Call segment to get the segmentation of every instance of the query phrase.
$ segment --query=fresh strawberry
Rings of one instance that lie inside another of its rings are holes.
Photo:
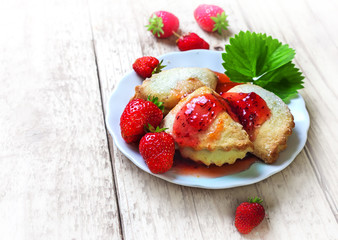
[[[223,29],[224,31],[228,26],[228,22],[224,11],[221,7],[214,5],[202,4],[197,7],[194,12],[194,16],[197,22],[202,29],[206,31],[211,32],[217,31],[220,35],[221,34]]]
[[[128,143],[135,143],[139,141],[146,133],[144,128],[150,124],[153,126],[158,126],[161,122],[163,118],[163,112],[162,114],[163,106],[163,102],[158,102],[158,98],[155,98],[150,101],[141,99],[134,99],[129,102],[125,108],[121,116],[120,120],[121,134],[124,140]]]
[[[259,203],[262,203],[262,200],[257,197],[253,198],[250,198],[248,202],[241,203],[237,208],[235,218],[235,225],[238,231],[243,234],[246,234],[252,231],[253,228],[257,226],[261,223],[265,216],[265,212],[264,207]]]
[[[173,33],[177,31],[179,27],[179,21],[177,17],[173,14],[169,12],[165,11],[158,11],[153,13],[149,20],[149,25],[146,26],[147,30],[151,31],[154,35],[155,37],[160,38],[165,38],[169,37],[174,34]]]
[[[175,145],[173,137],[169,134],[163,131],[166,129],[160,129],[157,127],[155,131],[148,133],[144,136],[142,138],[139,145],[139,151],[141,155],[144,159],[150,171],[155,174],[159,173],[163,173],[167,171],[171,168],[173,164],[173,160],[175,152]]]
[[[197,35],[198,34],[193,33],[189,33],[178,38],[177,43],[178,48],[182,51],[185,51],[195,49],[209,49],[209,47],[210,47],[208,43]]]
[[[154,57],[148,56],[143,56],[145,57],[138,58],[133,64],[133,68],[135,72],[143,78],[147,78],[152,76],[152,74],[161,72],[162,68],[166,67],[161,65],[163,61],[163,59],[160,63],[159,60]]]

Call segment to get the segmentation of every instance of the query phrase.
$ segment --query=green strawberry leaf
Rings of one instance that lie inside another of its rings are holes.
[[[264,75],[258,80],[254,83],[268,90],[274,92],[278,96],[284,101],[286,102],[295,95],[297,94],[297,90],[303,88],[303,81],[302,73],[295,66],[291,61],[278,69],[276,69]]]
[[[286,44],[284,45],[276,39],[274,39],[270,36],[266,36],[266,34],[246,32],[241,31],[238,35],[230,39],[230,44],[225,46],[226,52],[222,54],[224,68],[226,69],[225,74],[234,82],[251,82],[273,92],[280,97],[286,102],[297,93],[297,90],[303,88],[303,80],[304,78],[298,68],[291,62],[295,55],[295,51]]]

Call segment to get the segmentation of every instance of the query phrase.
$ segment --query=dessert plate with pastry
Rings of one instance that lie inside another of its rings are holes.
[[[169,53],[159,57],[166,66],[162,71],[145,80],[141,79],[135,72],[131,72],[122,79],[115,88],[108,102],[107,108],[106,121],[108,129],[120,151],[137,166],[148,173],[173,183],[186,186],[213,189],[221,189],[242,186],[255,183],[283,170],[294,160],[303,148],[307,139],[307,134],[310,123],[309,116],[302,96],[297,94],[286,104],[275,94],[259,86],[250,83],[240,84],[224,84],[224,70],[222,56],[222,52],[206,50],[194,50],[190,51]],[[152,174],[139,152],[137,145],[126,143],[121,136],[120,123],[121,114],[129,101],[134,98],[141,98],[146,99],[149,95],[158,97],[164,106],[164,116],[161,125],[174,138],[176,147],[173,166],[170,170],[162,174]]]

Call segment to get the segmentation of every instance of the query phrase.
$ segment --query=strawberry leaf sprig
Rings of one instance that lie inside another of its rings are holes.
[[[235,37],[230,39],[230,44],[225,46],[225,50],[226,52],[221,55],[224,61],[223,65],[225,69],[225,74],[234,82],[250,82],[273,92],[286,102],[296,94],[298,90],[303,88],[303,80],[304,78],[298,68],[296,68],[292,61],[295,55],[295,51],[286,44],[283,44],[276,39],[261,33],[249,32],[240,31]]]

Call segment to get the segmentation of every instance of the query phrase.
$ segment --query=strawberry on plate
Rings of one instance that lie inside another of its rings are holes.
[[[121,116],[120,121],[121,134],[124,140],[128,143],[136,143],[146,134],[145,129],[150,123],[153,126],[159,126],[163,118],[163,102],[158,102],[158,98],[148,99],[149,100],[138,99],[134,99],[129,102],[125,108]]]
[[[236,210],[235,221],[235,225],[238,231],[243,234],[247,234],[252,231],[252,229],[260,224],[263,220],[265,216],[265,212],[264,207],[259,203],[263,203],[261,199],[257,197],[253,198],[250,198],[248,202],[241,203],[237,208]]]
[[[212,32],[217,31],[220,35],[222,32],[222,30],[226,30],[228,26],[228,22],[224,11],[221,7],[214,5],[203,4],[201,5],[200,5],[195,9],[194,14],[195,19],[199,25],[202,29],[208,32]]]
[[[174,34],[173,33],[177,31],[179,27],[179,21],[177,17],[173,14],[169,12],[165,11],[158,11],[153,13],[151,17],[149,19],[149,24],[145,26],[148,28],[146,29],[152,32],[155,37],[160,38],[165,38],[169,37]]]
[[[150,56],[143,56],[145,57],[138,58],[133,64],[133,68],[136,73],[143,78],[148,78],[152,76],[152,74],[161,72],[162,68],[166,67],[161,65],[163,61],[163,59],[160,63],[159,60],[157,58]]]
[[[184,51],[196,49],[208,49],[210,48],[209,44],[195,33],[189,33],[187,34],[182,36],[181,35],[177,41],[177,45],[179,49],[179,50]]]
[[[173,164],[173,160],[175,152],[175,145],[174,138],[169,134],[163,131],[166,129],[160,129],[158,126],[154,131],[154,127],[148,126],[152,132],[146,134],[140,141],[139,147],[139,151],[141,155],[145,161],[148,167],[151,172],[156,174],[163,173],[167,171],[171,168]]]

